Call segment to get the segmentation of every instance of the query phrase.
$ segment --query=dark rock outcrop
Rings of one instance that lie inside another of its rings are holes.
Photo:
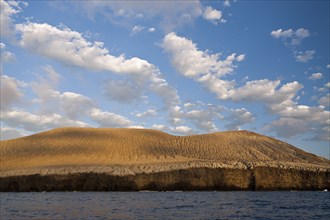
[[[330,171],[325,171],[317,172],[313,171],[290,169],[286,170],[278,168],[260,167],[252,169],[231,169],[219,168],[215,169],[209,168],[198,168],[156,173],[121,176],[117,176],[101,173],[79,173],[64,175],[48,175],[44,176],[39,174],[24,176],[13,176],[0,178],[0,191],[16,192],[27,191],[127,191],[150,190],[160,191],[183,190],[196,190],[200,191],[207,190],[321,190],[330,188]]]

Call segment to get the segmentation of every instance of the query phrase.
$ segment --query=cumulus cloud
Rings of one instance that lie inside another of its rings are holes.
[[[315,50],[306,50],[305,52],[297,50],[297,47],[302,43],[303,39],[304,39],[310,36],[310,33],[308,29],[300,28],[295,31],[292,29],[285,30],[281,29],[271,31],[271,36],[277,39],[280,39],[284,41],[286,45],[287,45],[292,49],[294,58],[299,62],[308,62],[308,61],[313,59],[314,58]]]
[[[153,109],[150,109],[146,111],[141,113],[136,113],[135,116],[139,118],[143,118],[148,117],[146,118],[151,117],[153,117],[157,115],[157,111]]]
[[[204,10],[203,14],[203,18],[215,24],[219,24],[217,23],[220,22],[224,23],[227,22],[223,19],[222,18],[222,12],[218,10],[214,9],[210,6],[207,6]]]
[[[13,61],[16,59],[14,54],[11,52],[7,51],[3,51],[2,53],[1,51],[1,61],[0,63],[5,63]]]
[[[25,24],[16,24],[17,29],[21,34],[19,42],[22,47],[31,51],[32,52],[48,57],[66,64],[73,65],[97,71],[109,71],[121,74],[143,74],[149,76],[154,74],[156,68],[145,60],[134,57],[130,59],[127,59],[122,55],[118,57],[110,55],[108,50],[104,48],[102,42],[96,42],[92,43],[87,41],[80,33],[73,31],[68,28],[60,29],[47,24],[29,23]]]
[[[78,3],[73,3],[80,7],[82,12],[86,13],[89,17],[94,18],[96,15],[101,14],[115,24],[128,26],[135,23],[138,19],[149,20],[153,19],[158,21],[157,25],[166,32],[168,32],[188,24],[192,24],[194,20],[202,15],[203,9],[201,3],[197,0],[191,1],[145,1],[141,2],[131,1],[85,1]]]
[[[94,108],[90,110],[90,118],[97,123],[98,123],[99,127],[129,127],[132,125],[132,121],[131,121],[125,117],[114,113],[105,111],[101,111],[100,109]]]
[[[174,127],[172,130],[172,132],[185,135],[193,134],[194,133],[193,129],[187,126],[177,126],[179,127]]]
[[[277,114],[285,108],[294,105],[293,100],[299,90],[303,88],[303,85],[295,81],[290,83],[285,84],[280,87],[280,80],[272,81],[266,79],[263,80],[258,80],[246,82],[244,86],[238,88],[231,91],[231,99],[235,101],[261,102],[265,104],[268,109],[273,113]]]
[[[259,101],[266,102],[272,109],[281,105],[292,104],[292,99],[303,86],[297,82],[288,83],[279,88],[281,83],[279,80],[271,81],[267,79],[251,81],[246,82],[244,86],[235,89],[235,81],[224,80],[221,78],[231,73],[232,73],[235,67],[234,62],[238,62],[244,60],[245,56],[241,55],[238,56],[234,53],[226,58],[225,60],[219,60],[219,54],[211,54],[198,50],[197,46],[191,40],[178,36],[174,33],[166,34],[162,45],[165,51],[169,53],[173,65],[180,74],[193,79],[201,84],[212,93],[216,94],[219,99],[238,101]]]
[[[301,44],[302,40],[310,36],[310,33],[308,29],[300,28],[295,31],[291,29],[285,30],[280,29],[276,30],[274,30],[271,32],[271,36],[275,38],[280,39],[287,41],[289,41],[290,44],[294,46]]]
[[[164,132],[168,132],[175,135],[191,135],[195,133],[197,131],[195,131],[191,128],[188,126],[183,125],[181,126],[175,126],[171,127],[166,125],[160,124],[155,124],[150,128],[157,130],[163,131]]]
[[[1,36],[7,38],[10,40],[16,39],[14,37],[15,33],[14,22],[14,15],[22,11],[22,7],[28,6],[26,2],[18,1],[7,1],[1,0],[0,3],[0,20],[1,32]]]
[[[0,140],[6,140],[22,137],[27,135],[31,133],[29,133],[27,132],[23,130],[24,131],[13,128],[7,127],[1,127],[0,130]]]
[[[239,130],[241,126],[253,122],[255,119],[252,113],[251,113],[244,108],[240,108],[242,109],[231,109],[231,114],[229,118],[230,123],[229,123],[225,125],[226,129],[231,130]]]
[[[325,110],[324,107],[325,106],[313,107],[302,105],[293,105],[295,106],[288,107],[282,110],[279,114],[282,117],[279,119],[274,121],[267,126],[266,126],[268,130],[275,132],[279,136],[288,138],[296,135],[308,132],[314,134],[312,139],[316,140],[317,139],[323,141],[328,141],[330,137],[325,135],[320,135],[330,126],[330,122],[329,115],[330,117],[330,112]]]
[[[145,27],[138,25],[137,25],[133,27],[131,31],[131,36],[136,34],[144,30],[145,28]]]
[[[12,52],[4,50],[6,47],[7,46],[3,43],[0,43],[1,55],[0,63],[5,63],[13,61],[16,59],[15,56]]]
[[[323,74],[319,72],[318,73],[314,73],[308,78],[312,80],[317,80],[323,78]]]
[[[156,30],[156,28],[152,27],[148,29],[148,32],[155,32]]]
[[[59,81],[61,79],[61,75],[55,71],[55,70],[51,65],[47,65],[43,67],[43,69],[47,76],[51,82],[51,83],[56,85]]]
[[[2,76],[1,83],[1,121],[5,127],[10,127],[24,131],[25,133],[38,132],[59,127],[73,126],[80,127],[85,127],[90,125],[80,120],[89,120],[94,122],[101,127],[128,127],[132,125],[131,121],[123,116],[97,108],[93,100],[84,95],[72,92],[60,92],[55,89],[57,83],[61,76],[50,66],[45,66],[44,69],[45,74],[43,77],[39,76],[37,81],[31,83],[33,90],[38,97],[38,99],[30,100],[30,102],[34,104],[35,110],[31,112],[16,109],[12,106],[20,99],[22,95],[18,89],[24,84],[13,78],[6,76]],[[8,136],[10,134],[18,135],[18,133],[7,129]]]
[[[305,63],[314,58],[315,50],[308,50],[304,52],[300,51],[294,51],[294,56],[296,60],[296,61],[300,62],[304,62]]]
[[[62,108],[66,116],[70,118],[75,119],[82,116],[82,115],[86,115],[88,111],[91,107],[95,106],[94,102],[88,97],[84,96],[83,95],[71,92],[64,92],[59,96],[61,108]]]
[[[237,55],[234,53],[229,56],[224,60],[220,60],[220,54],[210,54],[206,51],[202,51],[198,50],[197,45],[190,40],[179,36],[172,32],[168,34],[164,37],[162,45],[163,49],[171,55],[171,60],[174,67],[181,73],[185,76],[193,78],[208,74],[213,74],[219,77],[228,74],[232,72],[234,67],[233,62],[239,62],[245,59],[245,55]]]
[[[277,136],[281,137],[290,138],[297,135],[304,133],[308,131],[308,125],[304,120],[291,118],[281,118],[278,120],[276,120],[270,123],[270,124],[267,128],[271,131],[276,133]]]
[[[33,114],[28,112],[16,110],[9,111],[1,111],[1,117],[2,121],[7,125],[11,127],[21,128],[27,131],[37,132],[54,128],[59,127],[72,126],[81,127],[85,127],[89,125],[84,122],[72,120],[64,117],[59,114],[53,114],[41,115]]]
[[[182,113],[182,117],[183,117],[192,123],[200,130],[203,132],[214,132],[218,131],[218,129],[214,122],[217,120],[222,119],[223,115],[219,112],[223,111],[223,107],[220,106],[208,105],[205,106],[199,105],[199,107],[191,110],[186,111]],[[200,108],[203,107],[205,108]]]
[[[319,104],[326,107],[330,107],[330,95],[329,93],[319,99],[318,102]]]
[[[270,130],[275,132],[280,136],[290,136],[304,132],[311,132],[315,134],[319,131],[324,130],[329,112],[323,108],[300,105],[295,100],[299,91],[303,88],[303,85],[295,81],[284,84],[279,80],[259,79],[261,80],[247,81],[242,87],[236,87],[235,81],[228,81],[221,78],[231,73],[235,67],[233,62],[243,60],[234,54],[221,61],[218,54],[211,54],[198,50],[197,46],[190,40],[172,33],[166,35],[163,41],[163,47],[165,51],[169,53],[173,65],[179,73],[194,80],[202,85],[211,92],[217,95],[217,98],[223,100],[255,102],[261,102],[269,112],[280,117],[279,119],[271,123],[268,127]],[[238,109],[232,112],[232,115],[236,117],[233,121],[225,126],[228,128],[235,129],[239,128],[239,124],[248,123],[253,120],[253,115]],[[297,131],[291,131],[285,135],[280,129],[284,130],[297,128]],[[295,35],[304,36],[304,34],[299,32]],[[290,35],[288,32],[283,34]]]
[[[42,75],[38,75],[36,81],[32,82],[32,88],[35,93],[39,98],[34,101],[40,105],[39,111],[43,114],[47,114],[60,113],[71,119],[76,119],[85,115],[90,108],[95,106],[95,103],[89,98],[80,94],[72,92],[64,92],[62,93],[56,90],[57,85],[61,77],[61,75],[55,71],[53,67],[49,65],[43,66],[44,74]]]
[[[141,92],[142,94],[141,88],[134,84],[128,81],[110,80],[104,84],[104,90],[103,94],[110,100],[114,100],[123,103],[128,103],[141,97]]]
[[[135,82],[135,85],[141,87],[140,89],[144,89],[147,82],[149,85],[148,89],[161,97],[168,108],[177,102],[179,98],[175,90],[169,86],[157,67],[145,60],[135,57],[127,60],[124,55],[116,56],[111,55],[108,50],[104,47],[102,42],[96,42],[92,43],[88,41],[79,33],[65,27],[62,29],[46,24],[30,23],[16,25],[17,30],[22,34],[18,42],[22,47],[40,55],[56,60],[62,63],[80,67],[95,71],[107,71],[129,77]]]
[[[226,7],[230,7],[231,5],[230,0],[224,0],[223,5]]]
[[[20,89],[20,84],[16,79],[5,75],[1,75],[0,77],[1,77],[0,83],[1,83],[0,91],[1,103],[1,109],[6,109],[10,108],[13,104],[17,102],[21,99],[23,95]]]

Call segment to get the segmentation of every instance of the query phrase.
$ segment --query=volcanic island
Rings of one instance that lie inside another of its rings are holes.
[[[0,191],[24,192],[33,191],[131,191],[150,190],[163,191],[186,190],[287,190],[324,190],[330,188],[330,161],[326,159],[304,151],[284,142],[249,131],[231,131],[189,136],[175,136],[159,131],[148,129],[114,128],[60,128],[16,139],[1,141],[1,160]]]

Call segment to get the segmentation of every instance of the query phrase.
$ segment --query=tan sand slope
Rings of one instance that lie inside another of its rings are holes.
[[[329,169],[329,160],[319,157],[296,148],[286,143],[256,133],[245,131],[232,131],[201,135],[185,136],[173,136],[159,131],[144,129],[85,128],[61,128],[13,140],[1,141],[1,176],[28,174],[38,173],[45,174],[56,173],[101,172],[123,175],[139,173],[148,173],[195,167],[209,167],[248,168],[262,166],[305,169]]]

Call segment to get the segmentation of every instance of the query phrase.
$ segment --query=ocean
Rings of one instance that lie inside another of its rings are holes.
[[[0,219],[3,220],[15,219],[19,220],[34,219],[40,219],[44,220],[51,219],[63,219],[74,220],[81,219],[92,220],[115,219],[264,219],[330,219],[330,193],[321,191],[285,191],[263,192],[245,192],[240,191],[230,192],[153,192],[144,191],[140,192],[47,192],[43,193],[39,192],[17,193],[1,193],[1,208]]]

